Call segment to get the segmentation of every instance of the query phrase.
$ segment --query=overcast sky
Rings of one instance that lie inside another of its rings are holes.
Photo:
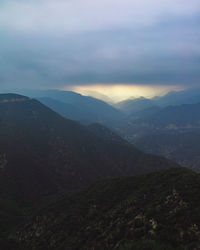
[[[200,0],[0,0],[0,88],[58,88],[70,85],[111,84],[132,84],[194,86],[200,86]]]

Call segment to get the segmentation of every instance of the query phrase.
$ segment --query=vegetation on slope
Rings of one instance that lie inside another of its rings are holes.
[[[153,249],[165,250],[180,249],[200,249],[200,216],[199,212],[200,206],[200,176],[192,171],[181,168],[176,168],[146,175],[131,177],[125,177],[113,179],[108,178],[103,181],[97,183],[86,190],[78,193],[56,196],[52,199],[44,202],[43,206],[26,222],[24,226],[20,226],[16,232],[11,238],[20,244],[20,249],[30,249],[69,250],[116,249],[120,250],[129,249]]]

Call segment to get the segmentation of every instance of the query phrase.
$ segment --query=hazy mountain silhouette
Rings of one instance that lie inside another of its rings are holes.
[[[130,115],[134,115],[137,111],[139,113],[140,111],[147,110],[150,108],[155,107],[159,107],[174,106],[185,104],[195,104],[200,103],[200,88],[194,89],[193,87],[192,89],[188,89],[180,91],[172,91],[163,96],[157,96],[151,99],[148,99],[143,97],[132,99],[128,99],[118,103],[115,106]]]
[[[154,100],[157,104],[158,105],[162,106],[175,105],[188,104],[192,104],[199,103],[200,101],[200,88],[190,88],[192,89],[188,89],[180,91],[174,91],[170,92],[164,96],[158,97],[153,98],[153,102]]]
[[[94,122],[97,118],[98,121],[98,119],[95,115],[91,113],[87,110],[83,110],[76,105],[68,103],[66,103],[47,97],[39,98],[36,99],[38,100],[45,105],[61,115],[67,118],[85,123],[91,122],[94,118]]]
[[[156,105],[151,99],[143,98],[145,97],[142,97],[134,99],[129,99],[118,103],[114,106],[116,107],[128,114],[130,114],[138,112],[143,110],[146,109],[150,108]]]
[[[158,112],[151,114],[153,115],[148,115],[142,119],[137,122],[154,125],[158,128],[159,126],[163,129],[171,124],[181,128],[182,127],[199,127],[200,129],[200,103],[196,103],[198,104],[185,104],[177,106],[169,106],[158,111]]]
[[[25,91],[20,91],[30,97],[34,97],[55,111],[64,116],[84,123],[90,123],[95,122],[107,124],[112,124],[124,117],[123,113],[119,110],[118,110],[107,103],[101,100],[88,96],[84,96],[80,94],[70,91],[48,90],[29,90]]]

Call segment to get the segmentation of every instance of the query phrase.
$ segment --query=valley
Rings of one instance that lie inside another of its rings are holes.
[[[199,125],[200,117],[199,104],[182,104],[175,106],[155,106],[139,110],[131,115],[120,110],[118,120],[99,121],[94,117],[99,117],[98,111],[86,124],[79,117],[76,122],[67,118],[63,111],[66,107],[63,101],[62,110],[56,100],[57,113],[42,103],[47,97],[37,99],[16,94],[0,94],[0,188],[1,192],[0,209],[0,224],[2,232],[0,236],[0,244],[9,250],[13,247],[17,250],[36,249],[88,249],[145,249],[147,245],[154,249],[194,249],[200,247],[199,216],[197,212],[200,206],[199,201],[200,182],[198,173],[200,168],[199,147],[200,132]],[[74,106],[71,102],[67,109],[71,110],[73,115]],[[179,166],[184,166],[192,170],[188,170]],[[69,93],[61,93],[66,97]],[[117,113],[114,108],[112,112]]]

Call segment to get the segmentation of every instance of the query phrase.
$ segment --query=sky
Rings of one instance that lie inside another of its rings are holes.
[[[0,0],[0,89],[16,89],[25,88],[48,89],[48,88],[73,90],[85,94],[89,93],[105,95],[115,99],[122,99],[126,97],[143,95],[149,97],[154,95],[163,94],[168,91],[200,86],[200,0],[94,0]]]

